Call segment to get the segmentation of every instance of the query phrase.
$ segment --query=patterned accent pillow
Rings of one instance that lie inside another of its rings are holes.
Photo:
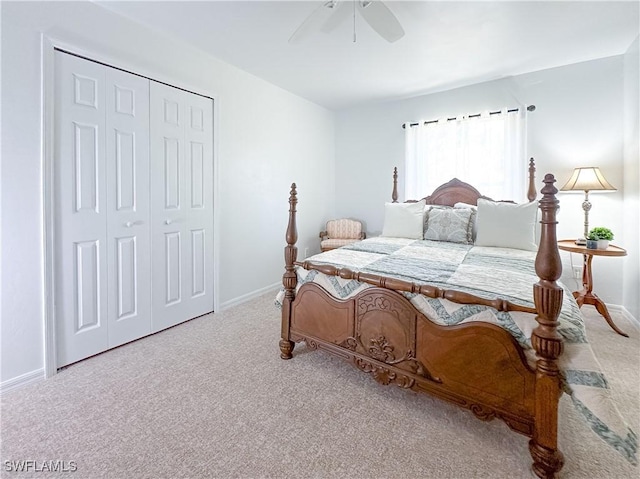
[[[475,242],[477,234],[477,206],[471,204],[460,202],[454,204],[453,208],[469,208],[475,211],[476,213],[475,217],[472,221],[472,238],[473,242]]]
[[[475,221],[476,210],[469,208],[431,208],[428,212],[425,227],[424,239],[428,240],[443,241],[466,244],[473,244],[473,225]]]

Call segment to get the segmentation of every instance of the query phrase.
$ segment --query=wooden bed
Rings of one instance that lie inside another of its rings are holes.
[[[381,383],[428,393],[468,409],[481,420],[501,419],[512,429],[531,438],[529,445],[535,474],[542,478],[556,477],[563,465],[563,457],[557,446],[558,403],[561,392],[558,359],[563,351],[563,340],[556,330],[564,292],[556,282],[562,271],[556,236],[556,212],[558,205],[554,175],[546,174],[539,204],[541,211],[541,235],[534,268],[540,280],[531,286],[535,308],[519,306],[502,299],[488,300],[469,294],[331,266],[297,261],[296,184],[291,185],[289,219],[286,235],[284,286],[280,348],[282,359],[290,359],[296,342],[305,341],[310,348],[324,350],[346,359]],[[478,322],[449,326],[440,326],[429,320],[404,297],[401,292],[417,293],[433,298],[444,298],[457,303],[486,305],[501,311],[524,311],[536,314],[537,327],[533,330],[531,341],[537,357],[535,369],[527,363],[523,349],[510,333],[493,324]],[[303,284],[296,293],[297,281],[295,266],[346,279],[354,279],[374,286],[346,300],[336,299],[321,287],[312,283]],[[438,188],[427,199],[427,204],[452,205],[458,202],[474,204],[483,196],[474,188],[457,179]],[[534,167],[532,159],[529,170],[529,200],[535,200]],[[397,201],[397,172],[394,171],[393,202]]]

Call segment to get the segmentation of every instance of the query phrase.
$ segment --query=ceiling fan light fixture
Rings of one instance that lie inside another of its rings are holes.
[[[355,9],[359,10],[361,15],[368,24],[383,38],[391,43],[395,42],[404,36],[404,31],[398,20],[388,7],[380,0],[351,0],[353,4],[354,26],[354,42],[355,40]],[[294,44],[300,42],[301,38],[318,29],[328,32],[334,29],[339,23],[338,7],[348,0],[328,0],[315,9],[302,23],[289,39],[289,43]]]

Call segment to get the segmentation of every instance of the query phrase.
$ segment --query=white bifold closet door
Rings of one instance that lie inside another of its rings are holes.
[[[56,76],[54,194],[55,200],[54,235],[55,292],[58,366],[62,366],[151,333],[151,302],[149,171],[149,80],[60,52],[56,52]]]
[[[151,144],[152,252],[154,286],[152,296],[153,311],[152,322],[153,330],[157,331],[177,324],[187,318],[191,318],[213,311],[213,226],[213,166],[212,161],[213,109],[212,100],[176,88],[151,81]]]
[[[212,139],[213,107],[212,100],[78,57],[55,51],[55,113],[54,206],[53,229],[55,318],[58,368],[200,315],[213,311],[213,164]]]

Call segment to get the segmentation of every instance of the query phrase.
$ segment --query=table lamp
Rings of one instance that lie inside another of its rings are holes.
[[[616,189],[603,176],[598,167],[580,167],[575,169],[571,177],[561,189],[561,191],[584,191],[585,197],[582,207],[584,211],[584,239],[588,238],[589,227],[588,224],[588,215],[592,205],[589,201],[589,191],[615,191]]]

